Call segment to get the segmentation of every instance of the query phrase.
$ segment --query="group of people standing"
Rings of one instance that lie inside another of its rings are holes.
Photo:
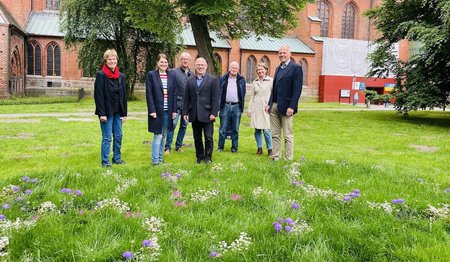
[[[207,73],[208,64],[204,58],[200,57],[195,60],[195,72],[191,72],[189,68],[191,56],[185,52],[180,55],[180,66],[170,71],[166,55],[160,54],[157,60],[156,69],[147,73],[146,82],[146,96],[148,116],[148,131],[154,133],[151,152],[152,165],[163,164],[164,151],[171,152],[175,128],[180,121],[180,125],[175,144],[175,150],[180,152],[188,123],[192,124],[193,134],[196,153],[196,163],[211,163],[214,146],[213,138],[214,126],[217,116],[220,120],[218,150],[223,152],[226,138],[231,130],[231,153],[238,153],[239,131],[240,121],[245,107],[246,81],[239,73],[239,64],[235,62],[230,63],[229,72],[219,78]],[[294,152],[293,116],[297,111],[298,101],[301,95],[303,75],[301,67],[290,60],[291,52],[289,46],[282,46],[279,50],[279,57],[281,64],[277,67],[274,78],[268,77],[268,66],[262,62],[257,65],[257,79],[253,80],[247,114],[250,118],[250,126],[255,129],[254,134],[257,146],[257,155],[263,155],[262,138],[264,134],[268,154],[274,161],[281,160],[281,134],[284,133],[285,159],[292,160]],[[113,140],[113,164],[124,164],[120,152],[122,137],[122,123],[126,121],[127,112],[125,76],[118,71],[117,64],[118,57],[115,50],[109,49],[104,54],[105,64],[96,76],[94,92],[96,111],[100,121],[102,136],[101,154],[103,167],[110,167],[109,155],[111,140]]]

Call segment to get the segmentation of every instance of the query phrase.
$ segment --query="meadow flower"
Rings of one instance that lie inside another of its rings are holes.
[[[446,193],[450,193],[450,188],[447,188],[443,191]]]
[[[1,221],[6,220],[6,216],[4,214],[0,214],[0,219]]]
[[[201,189],[196,192],[192,193],[191,194],[190,196],[192,201],[199,202],[204,202],[210,199],[211,198],[218,196],[220,192],[219,190],[205,190]]]
[[[150,247],[153,246],[153,242],[150,240],[145,240],[142,242],[142,246],[146,247]]]
[[[10,208],[10,205],[6,203],[2,205],[2,209],[4,209],[5,210]]]
[[[32,183],[37,183],[38,181],[38,179],[36,178],[34,178],[29,181]]]
[[[152,233],[156,233],[160,232],[162,227],[164,224],[164,220],[161,218],[157,218],[152,216],[152,217],[146,219],[143,223],[143,227]]]
[[[40,207],[38,209],[38,214],[43,214],[54,211],[57,209],[56,205],[49,201],[42,203]]]
[[[174,205],[176,207],[184,207],[186,205],[185,202],[186,201],[176,201]]]
[[[285,222],[283,218],[279,218],[276,220],[280,223],[284,223]]]
[[[299,208],[299,204],[297,202],[293,202],[291,206],[291,208],[295,210]]]
[[[274,194],[270,191],[262,188],[262,187],[259,187],[255,188],[252,192],[252,193],[254,197],[258,197],[263,194],[267,195],[271,195]]]
[[[306,161],[306,160],[305,156],[302,155],[300,160],[302,161]]]
[[[181,191],[177,190],[174,190],[172,193],[171,198],[174,199],[178,199],[182,197]]]
[[[418,182],[421,183],[425,182],[424,181],[422,178],[418,178]]]
[[[23,176],[25,177],[22,177],[22,181],[27,182],[31,179],[27,176]]]
[[[349,196],[345,196],[343,199],[344,202],[347,202],[351,200],[351,197]]]
[[[392,200],[392,204],[404,204],[405,200],[404,202],[404,199],[400,198],[401,199],[394,199]]]
[[[133,256],[133,253],[130,251],[126,251],[121,255],[127,260],[131,260]]]
[[[76,190],[75,193],[77,196],[82,196],[83,194],[84,193],[80,190]]]
[[[285,229],[287,232],[291,232],[292,229],[291,226],[285,226]]]
[[[25,192],[25,195],[30,195],[32,192],[32,190],[28,189],[29,190],[25,190],[24,194]]]
[[[360,192],[360,190],[359,189],[355,189],[354,188],[353,193],[359,194]]]
[[[277,222],[274,222],[272,223],[276,232],[278,232],[282,230],[282,225],[281,224]]]
[[[242,197],[242,196],[238,194],[232,194],[231,197],[232,200],[237,201],[243,198]]]
[[[181,178],[182,175],[178,173],[175,174],[175,175],[178,179]]]
[[[294,223],[294,221],[290,218],[286,218],[285,220],[286,224],[290,225]]]
[[[68,194],[72,193],[72,190],[69,188],[63,188],[62,190],[61,188],[61,193],[65,193]]]
[[[19,197],[21,196],[17,197],[15,200],[18,202],[21,202],[23,199],[23,197]]]
[[[12,188],[14,192],[20,191],[20,187],[13,185]]]
[[[387,213],[392,213],[393,209],[393,208],[391,204],[386,202],[384,203],[379,203],[369,202],[368,200],[367,204],[368,204],[370,208],[375,209],[380,209],[386,212]]]
[[[351,192],[348,196],[352,198],[355,198],[359,197],[359,193]]]
[[[209,255],[211,257],[220,257],[221,255],[219,252],[215,251],[211,251]]]

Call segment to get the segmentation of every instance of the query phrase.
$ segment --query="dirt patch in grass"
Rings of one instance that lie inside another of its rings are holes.
[[[40,120],[36,119],[0,119],[0,123],[36,123],[41,122]]]
[[[0,140],[4,140],[17,139],[30,139],[35,137],[35,134],[33,133],[27,133],[23,132],[25,133],[18,133],[14,136],[0,136]]]
[[[55,146],[37,146],[29,148],[29,150],[38,151],[46,150],[50,149],[54,149],[58,147]]]
[[[12,155],[11,159],[25,159],[32,158],[32,155],[27,154],[23,154],[25,155],[13,156]]]
[[[437,149],[439,148],[430,146],[422,145],[417,145],[413,144],[411,145],[410,146],[410,147],[416,149],[416,151],[421,152],[435,152],[439,150]]]
[[[91,118],[58,118],[58,120],[65,122],[91,122],[96,121],[95,119]]]
[[[77,147],[92,147],[97,146],[95,144],[83,143],[81,144],[75,144],[72,146]]]

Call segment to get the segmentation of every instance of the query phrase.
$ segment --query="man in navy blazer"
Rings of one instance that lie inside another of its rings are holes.
[[[272,159],[277,162],[281,157],[281,135],[282,129],[284,134],[285,150],[284,158],[287,160],[292,160],[294,155],[294,144],[293,121],[294,114],[297,113],[299,99],[301,94],[303,82],[303,74],[301,66],[290,60],[291,56],[291,49],[286,45],[282,45],[279,50],[279,57],[281,64],[277,68],[275,73],[272,92],[267,109],[270,114],[270,118],[273,144]]]
[[[192,124],[197,160],[198,165],[202,160],[206,163],[212,163],[214,122],[219,110],[219,79],[206,73],[207,63],[205,59],[200,57],[195,62],[195,67],[196,73],[195,77],[190,77],[187,82],[184,100],[183,101],[183,109],[182,113],[185,120],[191,122]],[[205,143],[203,146],[202,132],[205,136]]]

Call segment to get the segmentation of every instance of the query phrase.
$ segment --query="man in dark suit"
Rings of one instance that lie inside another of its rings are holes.
[[[291,56],[291,52],[289,47],[285,45],[279,48],[279,57],[281,64],[277,68],[275,73],[272,92],[267,109],[270,114],[270,118],[273,144],[272,159],[277,162],[281,157],[281,135],[282,129],[284,134],[285,150],[284,158],[287,160],[292,160],[294,155],[294,144],[293,121],[293,115],[297,112],[298,104],[302,89],[303,74],[301,66],[290,60]]]
[[[185,120],[192,123],[193,132],[196,151],[197,163],[201,163],[201,161],[205,161],[205,163],[212,163],[214,122],[219,110],[219,79],[206,73],[207,66],[208,66],[205,59],[200,57],[195,62],[195,69],[196,73],[195,77],[188,78],[185,95],[183,103],[183,109],[182,113]],[[205,135],[205,143],[203,146],[202,133]]]

